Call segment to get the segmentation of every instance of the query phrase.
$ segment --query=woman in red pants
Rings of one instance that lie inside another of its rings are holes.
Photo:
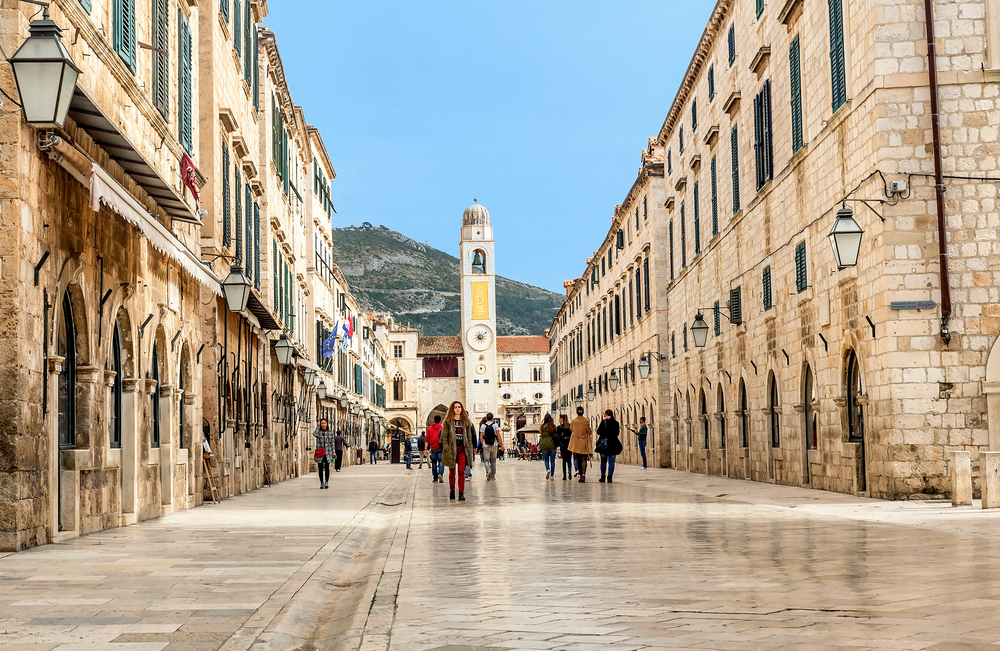
[[[456,469],[459,494],[458,499],[464,502],[465,470],[467,464],[471,466],[475,456],[476,436],[476,428],[469,418],[461,402],[455,401],[450,405],[441,433],[441,443],[443,454],[443,464],[449,468],[450,499],[455,499],[456,477]]]

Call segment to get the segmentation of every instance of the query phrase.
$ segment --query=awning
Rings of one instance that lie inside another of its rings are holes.
[[[86,95],[81,88],[77,85],[69,110],[69,116],[103,149],[108,153],[109,157],[121,166],[126,173],[155,200],[171,218],[181,221],[200,224],[198,217],[194,214],[181,196],[163,180],[119,130]]]
[[[307,359],[302,357],[296,357],[296,366],[311,369],[318,372],[323,370],[319,366]]]
[[[263,330],[280,330],[281,326],[276,320],[267,307],[261,301],[256,291],[252,289],[249,296],[246,311],[256,317],[259,322],[260,326]]]
[[[139,229],[155,249],[178,263],[183,270],[218,296],[223,296],[220,282],[211,269],[202,263],[185,245],[154,217],[101,167],[94,162],[91,169],[90,184],[90,206],[95,212],[100,210],[100,204],[104,204]]]

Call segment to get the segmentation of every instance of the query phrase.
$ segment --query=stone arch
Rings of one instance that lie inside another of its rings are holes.
[[[867,432],[867,413],[868,397],[866,391],[867,383],[863,359],[856,347],[845,346],[841,358],[841,389],[843,393],[835,402],[840,409],[841,421],[845,451],[848,447],[853,446],[855,465],[855,492],[863,492],[867,490],[869,464],[867,455],[869,443]]]
[[[485,249],[483,248],[477,248],[472,251],[472,255],[470,263],[470,270],[472,274],[488,274],[490,269],[491,262]]]
[[[118,308],[111,328],[109,328],[109,337],[113,336],[113,331],[116,326],[118,329],[122,355],[122,366],[123,372],[126,378],[132,379],[137,376],[137,367],[136,363],[134,342],[135,340],[131,318],[126,309],[123,306]]]
[[[989,450],[994,451],[1000,451],[1000,338],[998,338],[991,348],[986,363],[984,385],[984,390],[987,400],[987,407]]]
[[[443,404],[439,404],[429,411],[425,419],[425,425],[428,426],[433,425],[435,416],[440,416],[443,422],[449,407]]]
[[[179,446],[184,449],[192,450],[195,441],[194,430],[196,423],[194,423],[192,405],[189,404],[187,396],[193,393],[194,387],[194,375],[191,357],[191,349],[189,343],[185,340],[181,347],[178,370],[178,388],[180,395],[178,410],[178,420]]]

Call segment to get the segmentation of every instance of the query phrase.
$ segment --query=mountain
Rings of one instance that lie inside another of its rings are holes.
[[[333,229],[332,259],[336,261],[355,295],[365,309],[390,312],[397,321],[418,329],[422,335],[458,335],[460,327],[459,259],[382,226],[374,227],[366,221],[362,226]],[[542,335],[545,328],[549,327],[564,298],[559,294],[498,276],[496,280],[497,324],[498,335]]]

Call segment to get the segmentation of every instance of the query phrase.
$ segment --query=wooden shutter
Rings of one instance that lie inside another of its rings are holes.
[[[241,0],[233,0],[233,46],[237,56],[241,56],[242,26],[242,13]],[[249,2],[249,0],[244,1]]]
[[[244,79],[248,86],[252,84],[252,64],[253,58],[251,32],[253,26],[251,4],[249,0],[244,3],[245,12],[243,28],[244,50]]]
[[[254,251],[252,247],[252,227],[253,205],[250,185],[246,183],[244,192],[245,198],[245,204],[244,208],[245,212],[246,228],[245,232],[246,242],[246,263],[245,268],[249,278],[253,278],[253,269]]]
[[[692,132],[696,132],[697,128],[697,100],[692,98],[691,111],[691,119],[692,127],[691,125]]]
[[[766,311],[772,307],[771,267],[769,266],[763,270],[762,279],[762,290],[763,306]]]
[[[790,77],[790,97],[792,125],[792,143],[793,153],[802,148],[804,144],[802,109],[800,56],[800,43],[799,36],[796,36],[789,49]]]
[[[92,12],[92,0],[79,0],[80,4],[88,15]]]
[[[734,125],[731,134],[732,185],[733,209],[734,216],[741,210],[740,202],[739,167],[738,126]]]
[[[735,23],[730,28],[728,34],[728,62],[731,67],[735,61],[736,53],[735,30]]]
[[[254,280],[255,288],[259,291],[261,286],[260,269],[261,256],[260,243],[260,209],[259,204],[254,202],[254,246],[255,256],[253,261],[254,269]]]
[[[641,287],[642,289],[641,270],[637,269],[635,278],[636,284],[635,288],[636,294],[636,314],[637,318],[642,318]]]
[[[153,49],[151,53],[152,61],[152,97],[154,106],[166,120],[169,115],[169,67],[167,55]],[[153,46],[167,53],[169,49],[169,13],[167,0],[152,0],[152,28]]]
[[[649,311],[651,306],[650,301],[649,271],[649,259],[645,258],[643,262],[644,296],[644,307],[645,311]]]
[[[738,287],[730,290],[730,297],[729,302],[731,322],[735,325],[739,325],[743,323],[742,315],[741,288]]]
[[[189,154],[193,153],[193,107],[192,35],[187,20],[182,11],[178,9],[178,52],[179,56],[178,91],[178,110],[179,138],[182,145]]]
[[[795,254],[796,288],[799,293],[807,289],[808,281],[806,251],[806,245],[804,241],[796,245]]]
[[[234,173],[235,205],[234,220],[236,228],[235,231],[235,260],[236,264],[243,265],[243,227],[242,176],[238,161]]]
[[[136,15],[135,0],[113,0],[112,8],[113,48],[120,58],[134,74],[136,70]]]
[[[229,148],[224,139],[222,145],[222,213],[223,247],[231,247],[231,203],[230,194],[231,190],[230,181],[230,159]]]
[[[763,105],[763,91],[754,96],[754,102],[753,106],[754,114],[754,151],[755,157],[756,189],[760,190],[765,182],[763,155]]]
[[[678,136],[679,138],[678,143],[679,149],[679,153],[683,155],[684,149],[684,133],[683,124],[679,128]]]
[[[228,24],[230,16],[230,5],[229,0],[220,0],[219,8],[219,12],[223,19],[226,24]]]
[[[672,174],[672,149],[668,149],[667,156],[667,168],[668,174]]]
[[[762,158],[764,165],[764,182],[770,182],[773,178],[773,143],[772,120],[771,87],[770,79],[764,83],[761,94],[762,120],[763,137],[762,144]]]
[[[709,68],[707,75],[708,92],[710,103],[713,99],[714,101],[715,93],[714,65]]]
[[[686,268],[687,264],[686,251],[686,235],[685,202],[681,202],[680,211],[680,238],[681,260],[681,264],[682,268]]]
[[[721,333],[721,329],[720,302],[715,300],[713,307],[714,335],[718,337]]]
[[[671,280],[673,280],[675,276],[675,263],[674,240],[674,223],[672,218],[668,225],[669,251],[670,275]]]
[[[830,37],[831,82],[832,92],[832,109],[835,113],[847,101],[846,90],[846,77],[842,4],[842,0],[828,0],[829,9]]]
[[[694,221],[694,243],[696,256],[701,252],[700,239],[700,201],[699,182],[695,180],[693,188],[694,192],[693,199]]]
[[[252,44],[253,50],[252,90],[252,101],[255,111],[259,110],[260,106],[259,63],[258,31],[255,23],[253,26],[253,40]]]
[[[277,240],[272,240],[273,246],[272,258],[270,262],[272,269],[272,276],[273,300],[272,309],[277,310],[279,299],[278,273],[277,269],[278,253]]]
[[[764,0],[756,0],[756,18],[760,18],[764,10]]]
[[[713,237],[719,233],[718,219],[717,179],[717,167],[716,158],[713,156],[710,166],[711,190],[712,231]]]

